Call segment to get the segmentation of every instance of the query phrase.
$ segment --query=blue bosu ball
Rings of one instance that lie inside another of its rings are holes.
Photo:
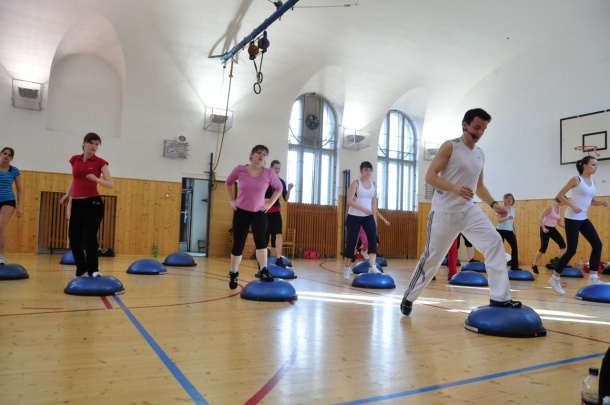
[[[25,268],[20,265],[16,264],[6,264],[4,265],[0,265],[0,280],[13,280],[24,279],[29,278],[29,274],[27,272]]]
[[[110,295],[121,294],[125,292],[123,285],[119,280],[111,276],[93,277],[86,277],[77,277],[70,281],[64,291],[67,294],[85,296],[106,296]]]
[[[534,277],[532,273],[526,270],[508,270],[508,276],[510,280],[532,281],[534,280]]]
[[[576,298],[581,300],[588,301],[604,303],[610,303],[610,285],[589,285],[580,289],[576,294]]]
[[[266,282],[257,280],[249,283],[242,289],[241,298],[249,300],[278,302],[285,301],[292,301],[297,299],[297,295],[293,286],[289,282],[279,279],[277,279],[272,282]]]
[[[293,264],[290,259],[282,255],[281,257],[284,264],[288,267],[292,267],[293,265]],[[277,256],[273,255],[268,257],[268,263],[275,264],[277,259]]]
[[[447,266],[447,258],[446,256],[443,260],[441,265],[446,266]],[[461,263],[459,259],[456,259],[456,266],[461,266]]]
[[[583,278],[585,276],[584,275],[581,269],[570,267],[566,267],[562,270],[561,275],[563,277]]]
[[[361,273],[355,277],[352,283],[353,287],[367,288],[382,289],[390,289],[396,287],[394,280],[388,274]]]
[[[486,272],[485,262],[467,262],[467,263],[463,265],[461,271],[465,271],[465,270],[469,271],[482,272]]]
[[[69,250],[65,252],[60,260],[60,264],[67,265],[75,265],[75,262],[72,251],[70,250]]]
[[[370,265],[368,260],[365,260],[360,262],[353,266],[352,271],[352,273],[357,274],[359,274],[368,273]],[[382,267],[378,264],[376,264],[377,269],[382,272],[384,272],[383,271]]]
[[[526,306],[519,308],[507,308],[484,306],[476,308],[470,312],[464,324],[465,328],[471,331],[489,335],[507,337],[519,337],[521,338],[546,336],[546,330],[543,326],[540,316],[532,309]]]
[[[268,266],[267,267],[270,273],[274,278],[285,279],[292,279],[297,278],[297,277],[292,269],[287,267],[286,268],[272,264],[268,264]]]
[[[462,271],[456,274],[450,279],[449,283],[453,285],[470,286],[484,287],[488,286],[488,281],[485,276],[478,272],[472,271],[466,271],[462,270]]]
[[[151,259],[141,259],[131,264],[127,270],[127,273],[132,274],[155,275],[166,274],[167,272],[166,268],[162,264],[155,260]]]
[[[195,260],[189,254],[182,252],[176,252],[168,255],[162,265],[169,266],[176,266],[183,267],[196,266]]]
[[[376,259],[376,263],[380,266],[384,267],[388,266],[387,260],[385,258],[377,256]]]

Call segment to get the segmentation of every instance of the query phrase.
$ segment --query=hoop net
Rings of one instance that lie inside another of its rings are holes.
[[[596,156],[600,156],[600,155],[597,151],[597,146],[591,145],[585,145],[581,146],[577,146],[573,149],[584,152],[585,153],[591,154],[591,152],[595,153]]]

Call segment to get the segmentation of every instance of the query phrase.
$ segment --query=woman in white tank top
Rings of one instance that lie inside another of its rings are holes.
[[[565,215],[565,226],[567,245],[566,252],[560,257],[553,275],[548,282],[555,291],[560,294],[565,294],[560,278],[561,273],[575,254],[578,246],[579,233],[583,235],[590,244],[592,249],[589,261],[590,275],[589,284],[607,284],[598,279],[598,270],[602,249],[602,243],[595,228],[587,216],[589,206],[600,206],[609,207],[608,200],[601,201],[595,200],[595,187],[592,175],[596,173],[598,160],[591,156],[587,156],[575,163],[580,176],[572,177],[556,197],[568,206]],[[570,189],[573,194],[570,201],[565,196]]]
[[[360,179],[352,182],[348,190],[346,198],[346,202],[348,210],[345,222],[346,232],[346,243],[343,254],[344,260],[344,268],[343,275],[346,280],[350,278],[350,265],[355,253],[359,233],[361,226],[365,233],[369,242],[368,246],[369,264],[369,273],[382,273],[377,268],[376,264],[377,244],[377,235],[375,217],[377,214],[386,224],[390,224],[377,210],[377,197],[375,184],[372,180],[373,166],[369,161],[363,161],[360,166],[360,171],[361,175]]]

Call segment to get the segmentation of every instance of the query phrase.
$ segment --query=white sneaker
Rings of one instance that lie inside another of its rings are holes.
[[[362,250],[361,253],[364,259],[367,260],[369,259],[369,255],[368,255],[367,251]]]
[[[589,281],[589,285],[609,285],[610,283],[604,282],[597,277],[591,277],[590,275]]]
[[[102,274],[98,271],[99,272],[95,272],[90,276],[94,278],[101,277],[102,277]]]
[[[381,274],[382,272],[378,269],[376,265],[375,266],[369,267],[369,269],[368,273],[377,274]]]
[[[565,294],[565,290],[562,288],[560,279],[556,279],[553,277],[552,277],[548,280],[548,284],[553,288],[553,290],[559,294],[563,295]]]
[[[351,270],[349,266],[345,266],[343,272],[343,276],[345,280],[351,279],[350,278],[350,274]]]
[[[5,259],[3,255],[0,255],[0,265],[5,265],[6,263]]]

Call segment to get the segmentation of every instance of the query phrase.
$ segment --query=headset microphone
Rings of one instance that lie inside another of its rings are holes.
[[[469,131],[465,128],[464,127],[464,132],[465,130],[468,134],[469,133],[473,140],[475,140],[479,139],[479,136],[477,136]]]

